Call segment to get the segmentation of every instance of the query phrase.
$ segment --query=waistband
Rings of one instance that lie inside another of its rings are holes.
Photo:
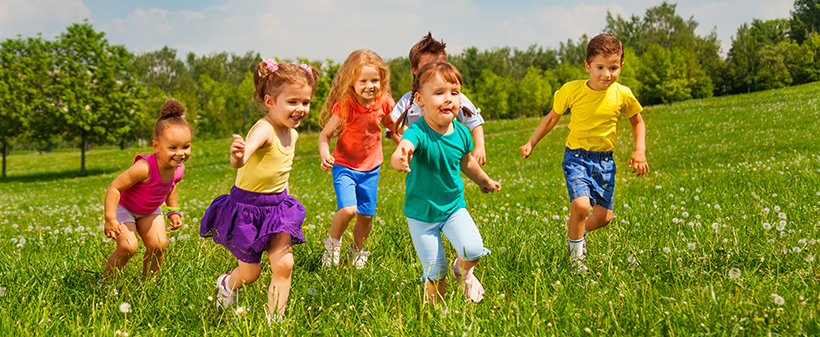
[[[599,152],[589,151],[582,149],[571,149],[567,147],[565,150],[565,155],[571,155],[577,157],[585,157],[593,159],[602,160],[611,160],[613,157],[613,151],[603,152]]]

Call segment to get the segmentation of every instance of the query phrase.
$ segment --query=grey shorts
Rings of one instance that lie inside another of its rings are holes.
[[[149,214],[141,215],[143,214],[137,214],[130,211],[121,205],[117,204],[117,212],[116,214],[117,220],[120,224],[130,222],[136,223],[136,221],[142,218],[146,217],[150,215],[162,215],[162,211],[159,207],[153,212]]]

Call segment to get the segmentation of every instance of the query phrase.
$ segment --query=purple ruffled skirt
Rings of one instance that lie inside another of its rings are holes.
[[[280,193],[273,193],[269,194],[246,191],[233,185],[229,195],[222,195],[216,198],[207,209],[201,221],[200,237],[213,237],[214,242],[223,245],[238,259],[247,263],[259,263],[273,236],[278,233],[285,232],[290,234],[293,245],[304,243],[305,241],[302,231],[302,224],[306,215],[306,211],[301,203],[287,194],[287,190]]]

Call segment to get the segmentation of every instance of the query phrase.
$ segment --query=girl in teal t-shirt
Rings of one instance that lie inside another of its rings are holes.
[[[476,303],[483,301],[484,290],[478,279],[474,277],[473,268],[479,261],[481,257],[490,253],[484,246],[478,229],[466,208],[460,171],[479,185],[484,193],[500,191],[501,187],[499,183],[489,178],[471,155],[472,143],[468,130],[463,125],[452,122],[461,105],[460,98],[462,78],[458,70],[446,61],[439,60],[427,64],[421,68],[413,82],[413,98],[424,111],[423,122],[414,123],[404,134],[391,159],[391,164],[394,169],[407,172],[404,210],[413,242],[424,272],[423,279],[426,283],[428,302],[435,304],[440,302],[445,292],[444,280],[448,267],[441,235],[445,235],[452,244],[458,255],[453,265],[453,275],[462,285],[466,298]],[[406,118],[406,112],[398,120],[400,126]]]

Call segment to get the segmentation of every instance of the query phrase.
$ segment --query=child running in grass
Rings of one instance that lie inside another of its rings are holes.
[[[462,77],[455,67],[443,60],[437,60],[427,64],[420,69],[413,82],[411,99],[425,110],[422,120],[411,125],[404,134],[391,159],[391,164],[394,169],[407,172],[404,210],[415,249],[423,268],[423,280],[426,284],[427,301],[433,304],[440,302],[446,292],[444,280],[448,267],[442,241],[442,233],[451,242],[458,256],[453,265],[453,277],[462,284],[465,298],[477,303],[483,300],[484,290],[473,271],[480,258],[490,253],[483,245],[482,238],[475,223],[466,208],[461,172],[479,185],[484,193],[500,191],[501,185],[487,176],[470,152],[473,147],[467,127],[453,121],[461,106],[461,95]],[[399,119],[398,124],[402,125],[407,115],[406,111]],[[471,114],[470,109],[464,109],[465,114]]]
[[[585,234],[607,225],[612,220],[616,168],[612,152],[616,144],[618,120],[623,115],[630,119],[636,148],[629,159],[629,165],[637,176],[643,176],[648,170],[645,154],[645,124],[640,113],[643,109],[629,88],[616,83],[623,64],[623,50],[621,42],[612,35],[602,34],[595,37],[589,42],[584,63],[586,71],[590,73],[590,79],[569,82],[554,94],[554,108],[546,115],[529,141],[519,148],[521,155],[527,159],[537,143],[554,128],[563,113],[570,108],[572,113],[569,124],[570,133],[566,142],[562,166],[571,203],[571,212],[568,227],[568,253],[571,265],[578,273],[589,271],[583,262],[586,254]]]
[[[456,117],[460,120],[472,131],[474,140],[474,148],[471,154],[482,167],[486,162],[486,157],[484,143],[483,125],[484,121],[480,114],[480,110],[476,108],[468,98],[462,93],[460,96],[462,106],[472,112],[469,114],[465,114],[463,109],[459,109]],[[428,31],[428,34],[415,44],[411,49],[409,53],[409,59],[411,63],[411,70],[415,78],[419,69],[428,63],[440,58],[447,59],[446,44],[440,41],[435,40]],[[406,126],[400,129],[395,133],[387,131],[387,135],[398,144],[402,133],[417,120],[421,119],[424,113],[423,109],[413,102],[412,91],[403,95],[396,104],[391,114],[392,119],[397,120],[401,114],[407,111]]]
[[[278,320],[284,315],[290,290],[293,263],[292,246],[305,242],[301,227],[306,213],[302,204],[288,194],[288,181],[294,155],[295,144],[298,138],[297,128],[309,112],[312,95],[315,91],[318,75],[313,68],[305,64],[277,63],[273,58],[257,64],[254,73],[255,91],[252,98],[257,102],[264,105],[267,111],[266,115],[251,128],[245,141],[240,135],[233,135],[234,140],[230,149],[230,164],[239,170],[230,194],[217,197],[206,211],[201,222],[200,237],[213,237],[214,242],[224,245],[237,259],[238,265],[233,271],[218,276],[216,283],[219,293],[217,305],[222,308],[236,306],[237,296],[242,287],[257,281],[261,272],[261,257],[266,251],[272,272],[271,281],[268,291],[267,315]]]
[[[116,240],[116,249],[108,258],[103,276],[104,278],[120,271],[138,249],[137,235],[141,238],[146,248],[143,260],[143,273],[150,277],[157,271],[162,263],[167,242],[165,221],[160,208],[164,201],[168,209],[166,215],[171,223],[171,229],[175,230],[182,226],[182,214],[179,209],[176,185],[183,177],[185,161],[190,157],[192,133],[189,123],[183,118],[185,108],[177,101],[170,100],[165,102],[160,110],[161,116],[155,124],[152,143],[155,153],[148,155],[137,155],[131,166],[111,183],[105,195],[105,236]]]
[[[371,230],[372,218],[376,212],[379,171],[383,158],[380,123],[392,131],[394,123],[389,114],[394,105],[390,90],[390,69],[378,54],[369,50],[356,50],[350,54],[336,74],[320,117],[320,122],[324,127],[318,139],[318,146],[321,157],[321,169],[326,172],[332,169],[332,173],[338,209],[332,220],[329,237],[323,240],[325,251],[321,260],[324,266],[339,265],[342,236],[354,215],[353,241],[348,250],[349,261],[358,269],[363,268],[370,254],[364,250],[366,240]],[[339,137],[331,156],[328,143],[334,137]]]

